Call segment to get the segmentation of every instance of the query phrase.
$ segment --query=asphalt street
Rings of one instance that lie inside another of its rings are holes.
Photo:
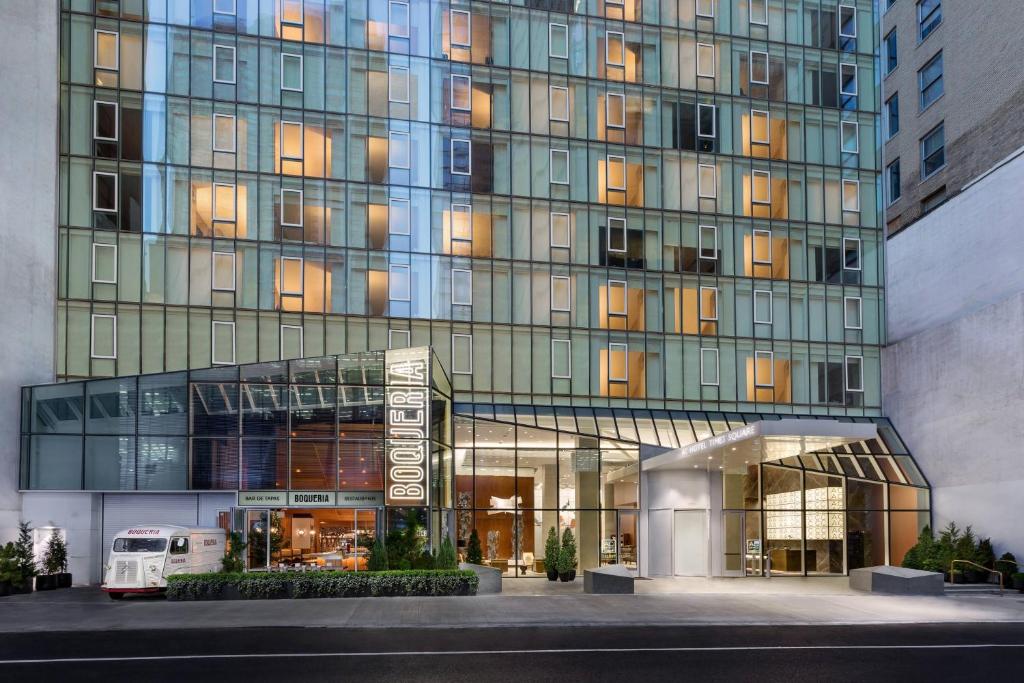
[[[505,683],[549,681],[872,681],[939,681],[1020,680],[1024,674],[1024,623],[837,626],[779,626],[435,628],[250,628],[8,633],[0,640],[0,680],[7,681],[279,681],[357,680],[361,681],[498,681]]]

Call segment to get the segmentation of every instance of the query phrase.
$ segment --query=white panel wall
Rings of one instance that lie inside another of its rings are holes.
[[[721,479],[718,472],[710,473],[704,470],[653,470],[641,474],[640,557],[640,574],[646,576],[671,575],[673,563],[672,510],[708,510],[709,559],[709,572],[713,575],[720,575],[722,571],[721,510]]]
[[[69,558],[69,570],[76,585],[100,582],[100,568],[96,560],[96,554],[100,541],[101,494],[77,493],[25,492],[22,497],[23,509],[22,517],[33,527],[51,526],[65,529]]]

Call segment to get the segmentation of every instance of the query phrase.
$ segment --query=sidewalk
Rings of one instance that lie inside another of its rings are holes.
[[[829,589],[819,583],[818,594],[807,594],[805,585],[773,579],[762,582],[741,581],[732,586],[715,581],[676,583],[661,586],[639,581],[637,595],[582,595],[582,582],[549,585],[547,581],[520,580],[506,581],[504,595],[451,598],[366,598],[259,601],[169,602],[160,598],[129,599],[114,603],[96,588],[79,588],[0,598],[0,632],[127,630],[175,628],[236,628],[278,626],[390,628],[473,628],[593,625],[597,626],[776,625],[833,625],[990,622],[1024,622],[1024,594],[931,597],[885,596],[854,593],[837,581]]]

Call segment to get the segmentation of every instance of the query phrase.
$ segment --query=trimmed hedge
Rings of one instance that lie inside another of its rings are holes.
[[[363,572],[322,571],[310,572],[275,572],[219,573],[176,575],[168,577],[167,597],[171,600],[220,600],[243,599],[323,598],[386,596],[461,596],[476,595],[479,579],[472,571],[446,570],[426,570]]]

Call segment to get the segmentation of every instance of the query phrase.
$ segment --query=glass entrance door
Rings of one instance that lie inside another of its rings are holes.
[[[261,509],[246,509],[245,514],[245,525],[242,530],[246,544],[246,569],[251,570],[264,570],[268,567],[269,553],[269,536],[268,532],[269,510]]]

